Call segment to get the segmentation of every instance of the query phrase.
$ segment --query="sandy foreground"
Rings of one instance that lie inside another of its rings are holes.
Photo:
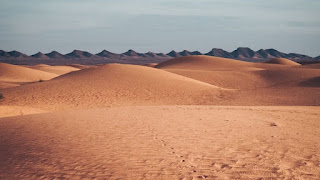
[[[169,60],[161,64],[144,66],[114,64],[91,66],[78,65],[66,66],[50,66],[46,65],[26,66],[18,66],[0,63],[0,92],[4,98],[0,99],[0,179],[320,179],[320,68],[318,64],[302,66],[287,59],[275,59],[267,63],[252,63],[222,58],[203,56],[192,56]]]
[[[245,106],[237,107],[201,106],[160,106],[158,107],[126,107],[70,111],[33,115],[17,116],[0,120],[1,154],[0,169],[1,179],[31,179],[52,178],[79,179],[83,178],[90,179],[197,179],[205,178],[216,179],[320,179],[320,134],[319,107],[249,107]]]

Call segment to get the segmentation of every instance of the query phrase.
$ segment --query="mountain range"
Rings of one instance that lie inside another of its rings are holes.
[[[279,51],[275,49],[261,49],[257,51],[253,51],[252,49],[245,47],[240,47],[235,50],[231,52],[226,51],[222,49],[217,48],[213,48],[210,52],[206,53],[202,53],[198,51],[193,51],[193,52],[185,50],[181,52],[172,51],[166,54],[162,53],[146,52],[148,53],[140,53],[130,49],[126,52],[119,54],[104,50],[99,53],[95,54],[85,51],[75,50],[67,54],[62,54],[56,51],[51,52],[46,54],[39,52],[33,55],[29,56],[20,52],[16,51],[12,51],[8,52],[0,50],[0,62],[15,64],[22,64],[26,65],[39,64],[48,64],[52,65],[69,64],[94,64],[117,63],[136,64],[157,63],[162,62],[171,58],[194,55],[204,55],[213,56],[236,59],[246,61],[257,62],[261,62],[266,61],[273,58],[285,58],[290,59],[294,61],[302,63],[315,62],[320,62],[320,56],[315,57],[311,57],[306,55],[294,53],[284,53]]]

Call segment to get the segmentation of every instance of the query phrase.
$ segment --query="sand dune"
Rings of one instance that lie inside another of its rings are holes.
[[[256,71],[211,71],[170,69],[168,71],[215,85],[221,87],[231,89],[236,89],[237,91],[232,93],[229,98],[224,101],[219,101],[216,105],[287,105],[291,106],[298,105],[320,105],[320,90],[315,87],[319,87],[318,77],[320,76],[320,71],[315,69],[303,69],[298,68],[296,69],[268,70]]]
[[[10,90],[3,90],[3,94],[7,98],[0,104],[7,105],[28,106],[37,108],[50,109],[79,108],[100,107],[126,105],[160,105],[191,104],[214,103],[221,98],[223,91],[228,91],[218,87],[199,81],[157,69],[148,67],[131,65],[110,64],[92,69],[87,69],[63,75],[50,81],[40,83],[25,85],[22,87],[11,88]]]
[[[86,65],[76,64],[72,64],[68,66],[73,67],[79,69],[84,69],[93,68],[97,66],[95,65]]]
[[[151,67],[155,67],[158,63],[146,63],[148,64],[143,64],[143,66]]]
[[[57,76],[56,74],[45,72],[20,66],[2,63],[0,63],[0,81],[9,82],[30,82],[42,80],[48,80],[53,78]]]
[[[313,80],[310,81],[313,86],[302,85],[310,79],[320,77],[320,70],[315,68],[310,68],[299,66],[286,66],[277,64],[255,63],[244,62],[235,60],[214,58],[201,56],[193,56],[188,58],[183,57],[174,59],[161,63],[157,67],[167,71],[191,78],[217,86],[230,89],[235,89],[239,91],[234,92],[224,101],[219,101],[218,105],[303,105],[320,105],[320,91],[313,87],[317,87]]]
[[[69,66],[52,66],[44,64],[40,64],[33,66],[20,66],[2,63],[0,63],[0,89],[10,88],[15,87],[31,82],[36,82],[42,80],[48,80],[67,73],[74,71],[80,70],[80,69]]]
[[[309,65],[297,66],[281,60],[276,64],[264,63],[252,63],[229,59],[203,56],[192,56],[173,59],[159,64],[155,68],[143,66],[114,64],[91,66],[74,65],[70,66],[58,66],[38,65],[31,68],[0,64],[0,88],[4,98],[0,100],[0,179],[320,179],[320,123],[319,119],[320,93],[320,70],[317,65]],[[47,81],[30,83],[47,77]],[[22,82],[30,82],[17,87]]]
[[[207,56],[190,56],[188,57],[182,57],[169,60],[158,65],[155,67],[174,73],[188,77],[211,84],[222,87],[226,88],[237,89],[251,89],[256,87],[265,86],[267,85],[258,75],[260,71],[265,69],[253,67],[256,64],[241,61],[223,58]]]
[[[159,107],[129,107],[89,110],[61,112],[37,115],[31,115],[0,119],[0,179],[148,179],[313,179],[320,179],[320,134],[319,107],[234,107],[200,106],[161,106]]]
[[[244,62],[236,60],[216,58],[200,56],[187,57],[189,58],[182,57],[170,60],[160,64],[157,67],[165,70],[174,73],[188,77],[214,85],[225,88],[234,89],[253,89],[278,85],[280,84],[284,85],[290,82],[297,82],[316,77],[320,75],[320,71],[318,69],[294,68],[275,64],[255,63]]]
[[[230,89],[251,89],[259,87],[264,87],[270,85],[266,81],[261,78],[260,73],[259,71],[242,71],[244,70],[238,71],[216,71],[200,70],[178,69],[165,69],[169,72],[170,72],[191,78],[211,84],[217,86]]]
[[[276,64],[287,65],[291,66],[302,65],[291,60],[284,58],[275,58],[273,59],[272,59],[266,62],[267,63]]]
[[[160,63],[154,67],[164,69],[179,69],[200,70],[224,70],[239,69],[248,71],[250,70],[254,71],[255,70],[262,70],[259,68],[254,67],[252,63],[236,60],[224,58],[208,56],[200,55],[194,55],[196,56],[180,57],[176,58]]]
[[[297,68],[280,65],[271,65],[263,63],[258,64],[227,59],[201,56],[192,56],[185,58],[177,58],[160,64],[156,67],[164,69],[162,70],[143,66],[112,64],[82,70],[64,75],[47,82],[25,85],[22,87],[17,87],[2,91],[6,98],[1,103],[2,105],[25,106],[47,111],[63,109],[104,107],[109,106],[154,105],[188,105],[192,104],[201,105],[310,105],[320,105],[320,93],[315,84],[312,86],[300,85],[310,79],[319,77],[320,73],[319,69],[306,68]]]
[[[65,74],[71,72],[80,70],[80,69],[70,66],[57,66],[41,65],[36,65],[34,66],[29,66],[29,68],[35,69],[51,73],[59,75]]]
[[[20,86],[20,85],[32,82],[37,82],[41,80],[48,80],[58,76],[57,74],[42,71],[22,66],[12,65],[10,64],[0,63],[0,89],[10,88]]]

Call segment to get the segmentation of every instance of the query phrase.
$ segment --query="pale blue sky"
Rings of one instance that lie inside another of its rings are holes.
[[[206,52],[215,47],[231,51],[238,47],[249,47],[255,50],[269,48],[274,48],[287,53],[293,52],[316,56],[320,55],[320,0],[187,0],[0,0],[0,50],[17,50],[29,54],[33,54],[39,51],[46,53],[55,50],[64,53],[77,49],[85,50],[93,53],[97,53],[104,49],[119,53],[131,49],[142,52],[153,51],[166,53],[173,49],[179,51],[186,49]]]

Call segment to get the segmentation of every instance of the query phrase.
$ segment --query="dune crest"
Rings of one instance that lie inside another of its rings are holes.
[[[270,60],[265,63],[276,64],[286,65],[293,66],[302,65],[298,63],[288,59],[284,58],[274,58]]]
[[[51,109],[76,108],[103,107],[109,106],[130,105],[149,105],[204,104],[209,104],[221,100],[221,93],[226,90],[210,84],[154,68],[134,65],[108,64],[100,67],[73,72],[63,75],[52,80],[40,83],[24,85],[23,87],[12,88],[9,90],[4,89],[3,93],[6,98],[3,104],[8,105],[29,106],[37,108]]]
[[[71,72],[80,70],[80,69],[75,67],[69,66],[57,66],[41,65],[36,65],[34,66],[29,66],[29,68],[40,70],[46,72],[55,74],[60,75],[65,74]]]
[[[57,76],[56,74],[51,73],[25,67],[14,65],[2,63],[0,63],[0,81],[15,82],[30,82],[42,80],[48,80],[53,78]]]
[[[154,67],[164,69],[179,69],[200,70],[229,70],[233,69],[254,70],[263,70],[260,68],[255,68],[252,63],[237,60],[225,58],[218,57],[214,57],[202,55],[192,55],[194,56],[180,57],[176,58],[160,63]]]

